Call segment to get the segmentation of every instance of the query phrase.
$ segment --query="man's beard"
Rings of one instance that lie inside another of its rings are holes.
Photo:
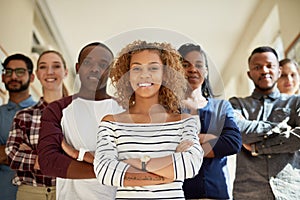
[[[271,90],[276,86],[277,82],[274,82],[272,86],[263,88],[256,84],[255,83],[255,88],[259,89],[261,91],[267,91]]]
[[[30,84],[30,80],[28,78],[28,81],[24,84],[21,83],[21,86],[18,88],[9,88],[9,81],[6,85],[5,83],[5,87],[7,91],[16,93],[24,91],[28,89]]]

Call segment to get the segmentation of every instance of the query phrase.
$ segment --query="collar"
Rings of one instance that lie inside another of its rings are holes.
[[[202,95],[202,89],[203,88],[199,87],[198,88],[192,91],[191,96],[192,99],[201,99]]]
[[[254,90],[251,96],[256,99],[260,100],[261,99],[270,99],[274,100],[278,98],[279,96],[280,98],[280,93],[278,89],[279,88],[275,88],[275,90],[271,93],[267,95],[262,93],[255,89]]]
[[[45,101],[43,97],[40,97],[40,99],[38,103],[36,104],[39,106],[43,106],[43,108],[47,107],[48,103]]]
[[[9,100],[7,106],[9,110],[11,110],[17,107],[26,108],[31,106],[35,104],[37,103],[33,100],[33,99],[31,95],[26,99],[17,104]]]

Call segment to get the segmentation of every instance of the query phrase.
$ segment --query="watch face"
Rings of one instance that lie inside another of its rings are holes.
[[[142,162],[148,162],[150,160],[150,156],[143,156],[141,159]]]

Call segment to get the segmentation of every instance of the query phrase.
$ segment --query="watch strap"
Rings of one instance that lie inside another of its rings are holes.
[[[142,166],[141,170],[143,171],[147,171],[146,168],[146,162],[142,161],[141,164],[142,162]]]
[[[79,149],[79,154],[77,160],[78,161],[83,161],[85,153],[89,150],[82,148]]]

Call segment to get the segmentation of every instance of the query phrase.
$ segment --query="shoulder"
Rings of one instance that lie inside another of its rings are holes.
[[[7,110],[8,104],[2,104],[4,105],[0,105],[0,112],[4,110]]]
[[[219,107],[219,109],[227,109],[225,110],[229,109],[232,109],[232,106],[229,100],[221,99],[210,99],[212,104],[215,109]]]
[[[191,114],[187,113],[182,113],[184,114],[180,114],[181,119],[184,119],[182,120],[190,118],[193,116]],[[197,115],[197,117],[198,117],[198,116]]]
[[[73,96],[69,96],[52,102],[48,104],[46,108],[44,108],[42,116],[43,121],[44,120],[46,119],[51,121],[52,120],[61,120],[63,116],[63,111],[70,103],[71,105],[72,99],[73,101]]]
[[[54,108],[55,109],[62,109],[66,107],[72,102],[74,98],[77,98],[73,96],[68,96],[63,98],[62,98],[58,100],[52,102],[48,104],[47,108],[49,109],[53,108],[52,109]]]
[[[232,97],[228,99],[230,100],[229,101],[230,103],[239,101],[241,98],[237,97]]]
[[[16,112],[15,117],[16,118],[20,118],[32,116],[35,111],[40,111],[40,110],[36,105],[31,107],[30,107],[22,109],[22,110]]]
[[[254,98],[251,96],[247,96],[249,97],[231,97],[229,100],[230,103],[234,109],[240,109],[240,108],[245,106],[245,105],[253,102]]]
[[[181,121],[183,125],[184,128],[189,128],[193,127],[196,128],[197,132],[199,132],[201,127],[200,119],[198,115],[183,114],[185,115],[181,117],[183,117]]]
[[[182,114],[178,114],[174,116],[172,120],[169,120],[175,122],[179,122],[183,124],[190,123],[200,123],[199,120],[199,116],[197,115],[192,115],[188,113],[184,113]]]
[[[112,114],[108,115],[107,115],[103,117],[101,121],[103,122],[104,120],[104,122],[107,121],[115,122],[115,120],[114,115],[110,115]]]

